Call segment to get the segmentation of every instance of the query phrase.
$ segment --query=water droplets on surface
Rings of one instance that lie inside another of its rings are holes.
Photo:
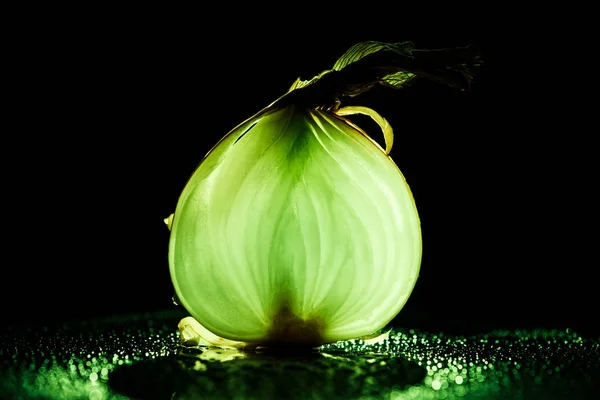
[[[320,352],[281,355],[271,353],[227,351],[214,349],[192,350],[180,348],[176,325],[181,314],[166,313],[124,318],[110,322],[18,331],[10,330],[1,336],[0,359],[0,394],[9,397],[79,398],[102,399],[143,398],[191,398],[200,394],[215,398],[272,398],[287,393],[289,398],[312,398],[433,399],[526,397],[531,398],[576,398],[598,390],[600,379],[600,340],[581,336],[571,330],[493,331],[486,335],[462,336],[395,328],[383,343],[367,345],[359,339],[323,346]]]

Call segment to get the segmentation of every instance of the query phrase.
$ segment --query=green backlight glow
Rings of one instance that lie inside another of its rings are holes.
[[[181,347],[175,326],[182,314],[129,316],[108,324],[102,321],[87,325],[15,332],[0,337],[0,398],[89,399],[254,399],[277,398],[302,399],[324,398],[331,399],[497,399],[516,398],[539,399],[564,399],[593,398],[600,386],[600,339],[585,337],[562,330],[492,331],[486,335],[462,336],[395,328],[383,343],[368,345],[359,339],[322,346],[317,352],[283,356],[265,352],[210,348],[189,349]]]
[[[364,134],[340,118],[318,110],[305,110],[291,105],[246,122],[226,136],[203,161],[188,183],[179,200],[172,225],[169,256],[171,275],[179,302],[208,330],[224,338],[248,342],[306,344],[316,345],[369,335],[385,326],[399,311],[408,299],[418,277],[421,255],[421,235],[418,215],[410,190],[399,169],[380,147]]]
[[[350,97],[355,97],[377,85],[401,89],[420,77],[463,90],[469,88],[473,75],[472,68],[481,64],[479,53],[473,46],[436,50],[416,49],[411,41],[391,43],[364,40],[349,48],[331,68],[308,80],[297,79],[286,93],[225,135],[201,162],[179,197],[174,216],[165,219],[171,230],[169,246],[170,273],[178,301],[199,324],[199,329],[212,336],[250,346],[311,346],[373,335],[392,320],[408,300],[419,274],[421,255],[421,231],[415,203],[403,175],[389,156],[394,140],[393,131],[388,121],[370,108],[358,105],[340,106]],[[385,150],[345,117],[354,114],[369,115],[381,128],[385,143]]]

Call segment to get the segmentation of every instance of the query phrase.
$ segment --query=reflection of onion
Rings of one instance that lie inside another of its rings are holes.
[[[410,190],[398,168],[379,146],[349,122],[329,112],[289,105],[252,118],[229,133],[206,157],[194,173],[180,197],[172,224],[169,257],[171,275],[179,301],[202,326],[221,337],[238,341],[271,344],[301,344],[316,345],[364,336],[383,328],[399,311],[408,299],[418,276],[421,253],[420,227],[416,209]]]

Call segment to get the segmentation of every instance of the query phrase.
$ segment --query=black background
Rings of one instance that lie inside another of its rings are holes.
[[[322,14],[307,6],[259,18],[245,10],[231,11],[141,9],[131,10],[88,10],[46,22],[30,36],[25,28],[14,37],[25,37],[28,45],[20,48],[12,81],[17,86],[10,105],[16,122],[4,151],[6,223],[2,278],[2,300],[5,325],[40,324],[173,308],[167,258],[169,232],[162,221],[175,209],[179,193],[204,154],[228,131],[284,93],[298,76],[305,80],[330,67],[347,48],[363,39],[390,42],[412,40],[418,49],[478,45],[485,60],[470,94],[422,81],[403,91],[375,87],[355,102],[375,109],[393,125],[396,139],[392,155],[413,190],[422,223],[424,248],[421,275],[412,296],[394,323],[400,326],[469,332],[503,328],[572,328],[595,331],[594,263],[582,256],[592,242],[581,212],[587,188],[579,179],[581,169],[564,167],[579,144],[561,126],[562,120],[554,101],[557,91],[539,90],[541,78],[521,75],[521,67],[532,61],[516,51],[506,51],[494,35],[482,13],[476,9],[459,19],[460,9],[434,19],[426,15],[351,12]],[[378,131],[368,120],[357,120],[380,141]]]

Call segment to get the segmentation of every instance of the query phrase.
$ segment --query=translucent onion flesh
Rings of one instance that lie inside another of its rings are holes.
[[[226,135],[207,155],[193,174],[180,196],[172,222],[169,250],[170,273],[179,302],[208,331],[228,340],[269,345],[317,345],[365,336],[380,330],[394,318],[409,298],[418,276],[421,257],[421,231],[416,207],[410,190],[401,172],[384,150],[353,124],[331,112],[289,104],[251,118]]]

